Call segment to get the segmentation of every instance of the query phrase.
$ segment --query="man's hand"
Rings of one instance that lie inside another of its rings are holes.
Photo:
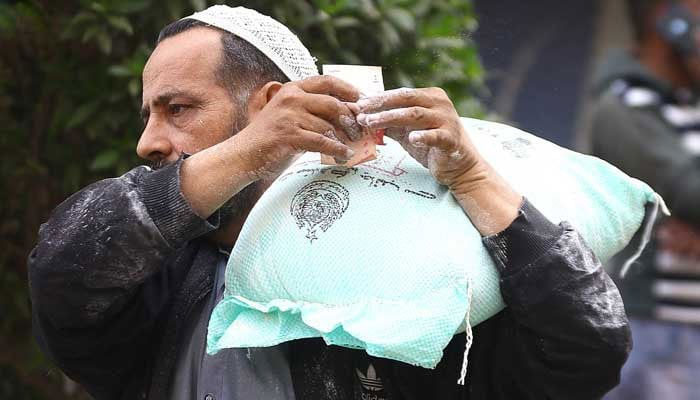
[[[407,89],[403,88],[386,91],[374,97],[361,99],[357,103],[357,121],[371,129],[388,128],[386,135],[399,142],[416,160],[429,169],[439,182],[451,188],[471,180],[476,181],[483,179],[483,166],[478,153],[469,139],[460,121],[459,116],[447,95],[441,88]]]
[[[328,76],[319,76],[287,83],[269,82],[250,97],[248,109],[252,117],[250,123],[239,132],[227,140],[194,154],[184,161],[181,174],[181,190],[197,215],[206,219],[233,196],[252,182],[265,178],[273,177],[289,165],[297,155],[307,151],[318,152],[332,156],[341,162],[352,157],[352,152],[344,143],[362,138],[363,131],[345,102],[355,102],[359,96],[357,89],[342,80]]]
[[[289,165],[295,155],[308,151],[326,154],[340,161],[348,160],[353,154],[351,149],[343,143],[362,138],[362,127],[357,123],[353,113],[343,101],[351,102],[357,100],[359,93],[354,87],[339,79],[327,76],[320,76],[282,85],[272,98],[247,126],[232,138],[242,160],[245,170],[249,172],[251,181],[276,175]]]
[[[447,186],[465,210],[478,230],[484,235],[496,233],[506,228],[515,218],[522,200],[480,155],[470,140],[460,121],[459,116],[447,94],[441,88],[407,89],[403,88],[387,91],[375,96],[361,99],[352,108],[357,115],[358,122],[372,130],[383,128],[387,129],[386,134],[400,143],[413,157],[427,168],[439,182]]]

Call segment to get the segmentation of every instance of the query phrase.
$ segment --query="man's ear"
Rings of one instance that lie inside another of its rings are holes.
[[[264,108],[279,91],[283,84],[276,81],[270,81],[255,91],[250,97],[248,103],[248,115],[251,120],[254,116]]]

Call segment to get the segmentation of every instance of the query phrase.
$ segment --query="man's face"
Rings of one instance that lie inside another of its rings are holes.
[[[236,119],[244,116],[235,115],[237,110],[230,94],[217,80],[215,72],[219,64],[222,50],[220,32],[205,28],[194,28],[166,39],[159,43],[145,66],[143,73],[143,92],[142,115],[145,126],[137,147],[137,152],[140,157],[149,161],[169,163],[177,160],[181,153],[193,154],[218,143],[231,136],[236,125]]]
[[[182,153],[192,154],[222,142],[236,133],[246,124],[247,116],[234,102],[230,91],[217,80],[216,73],[222,54],[221,33],[212,29],[197,27],[160,41],[143,70],[143,102],[141,111],[145,126],[137,146],[137,153],[142,158],[158,164],[175,162]],[[261,180],[248,186],[221,207],[221,220],[222,226],[233,220],[244,218],[266,186]]]

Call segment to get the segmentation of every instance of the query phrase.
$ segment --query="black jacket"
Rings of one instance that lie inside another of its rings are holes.
[[[41,229],[39,242],[29,257],[29,275],[35,336],[41,347],[67,375],[82,384],[96,399],[165,399],[181,337],[180,331],[191,310],[211,292],[217,248],[202,236],[218,227],[217,213],[207,221],[197,218],[179,191],[179,162],[155,172],[141,166],[120,177],[100,181],[81,190],[59,205]],[[395,399],[597,399],[618,383],[619,371],[630,349],[630,333],[619,293],[579,235],[566,224],[553,225],[526,202],[515,222],[501,234],[484,239],[503,275],[500,288],[508,308],[474,328],[474,344],[470,352],[467,386],[456,386],[464,348],[464,335],[455,336],[436,370],[427,370],[392,361],[371,359],[363,352],[324,345],[315,339],[292,342],[289,361],[297,399],[343,399],[366,398],[358,395],[356,373],[371,361],[385,388],[378,398]],[[334,391],[307,372],[324,368],[334,383]]]

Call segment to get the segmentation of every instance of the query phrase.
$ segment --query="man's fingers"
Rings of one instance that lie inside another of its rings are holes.
[[[361,113],[375,113],[381,111],[399,108],[404,108],[416,106],[429,108],[435,105],[435,101],[439,101],[439,94],[431,88],[423,89],[400,88],[382,92],[376,95],[360,99],[356,103]]]
[[[342,80],[332,76],[316,76],[297,82],[297,85],[307,93],[323,94],[332,96],[341,100],[351,102],[356,102],[359,98],[359,90],[352,85]]]
[[[363,128],[357,121],[354,114],[348,107],[346,103],[342,102],[331,96],[318,94],[306,94],[304,97],[304,106],[307,111],[331,123],[342,132],[351,140],[355,141],[360,140],[363,136]]]
[[[344,102],[344,103],[353,114],[354,115],[361,113],[361,111],[359,107],[356,103],[352,102]]]
[[[306,130],[302,130],[299,134],[299,140],[298,147],[302,150],[314,152],[317,152],[331,156],[340,161],[345,161],[350,159],[355,154],[349,147],[342,143],[326,136],[329,133],[324,134],[320,134],[316,132]]]
[[[409,107],[407,108],[401,108],[384,111],[372,114],[357,114],[357,122],[372,129],[389,128],[407,128],[411,130],[422,129],[431,129],[441,125],[439,114],[437,111],[422,107]]]
[[[459,141],[447,131],[442,129],[434,129],[430,130],[417,130],[410,133],[408,137],[409,143],[416,147],[434,147],[450,153],[459,149]]]
[[[336,135],[334,131],[330,130],[325,132],[321,134],[325,137],[335,141],[340,141],[340,140]],[[349,160],[342,157],[334,157],[335,162],[338,164],[343,164],[347,162]]]
[[[298,125],[300,129],[305,130],[311,131],[315,132],[319,134],[323,134],[331,130],[338,139],[346,139],[343,135],[336,131],[335,126],[331,123],[322,118],[316,116],[311,114],[306,114],[301,120]]]
[[[402,142],[407,139],[407,137],[410,132],[411,131],[401,128],[389,128],[385,130],[385,136],[390,138],[398,142]]]

